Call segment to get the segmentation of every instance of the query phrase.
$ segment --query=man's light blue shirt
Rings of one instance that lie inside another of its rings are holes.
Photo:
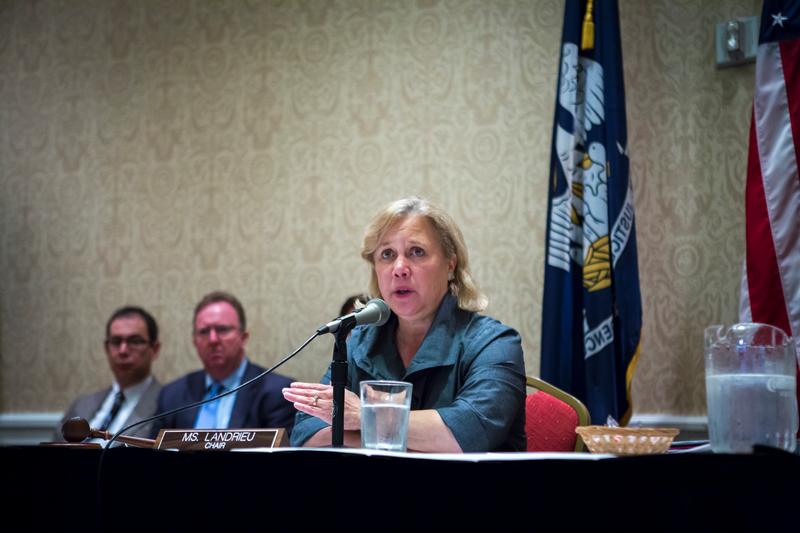
[[[235,403],[238,392],[224,397],[218,400],[219,404],[216,413],[216,423],[214,427],[218,429],[228,428]],[[224,387],[224,391],[228,391],[240,385],[248,363],[246,356],[242,361],[237,369],[230,375],[219,383]],[[216,381],[206,372],[205,379],[206,390],[208,390]]]

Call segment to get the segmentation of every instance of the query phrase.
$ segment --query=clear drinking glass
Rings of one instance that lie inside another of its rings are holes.
[[[406,451],[407,441],[408,422],[412,392],[412,383],[397,381],[382,381],[375,380],[360,382],[361,416],[361,446],[365,448],[388,451]]]

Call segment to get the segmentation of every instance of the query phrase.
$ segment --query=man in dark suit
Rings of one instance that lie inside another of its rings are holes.
[[[104,348],[114,380],[111,386],[97,392],[82,396],[75,400],[66,412],[54,435],[56,441],[62,441],[61,427],[68,418],[79,417],[86,419],[92,428],[104,430],[114,433],[127,426],[142,420],[154,414],[161,385],[151,374],[151,364],[158,356],[160,345],[158,338],[158,326],[152,315],[140,307],[128,306],[116,310],[107,321]],[[134,428],[125,435],[144,437],[149,436],[151,429],[149,425]]]
[[[157,412],[163,412],[217,395],[231,389],[263,372],[263,368],[250,362],[245,355],[245,349],[249,336],[246,326],[246,317],[242,304],[230,293],[218,291],[206,295],[195,307],[193,325],[193,342],[204,369],[192,372],[164,386],[158,400]],[[295,409],[292,404],[284,399],[281,390],[290,385],[292,379],[273,373],[231,395],[209,403],[165,417],[155,423],[152,436],[156,437],[159,429],[184,428],[213,429],[238,428],[286,428],[289,432],[294,422]]]

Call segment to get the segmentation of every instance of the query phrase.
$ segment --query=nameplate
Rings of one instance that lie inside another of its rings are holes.
[[[271,448],[285,446],[287,442],[285,429],[235,429],[213,430],[181,429],[161,429],[156,440],[155,449],[170,450],[201,450],[224,451],[240,448]]]

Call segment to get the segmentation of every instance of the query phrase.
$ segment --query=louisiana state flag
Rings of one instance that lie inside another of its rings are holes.
[[[605,424],[609,414],[624,425],[631,416],[630,383],[638,357],[642,322],[632,188],[629,178],[624,90],[617,0],[566,0],[552,140],[547,219],[545,281],[542,314],[541,378],[577,396],[586,404],[595,423]]]

